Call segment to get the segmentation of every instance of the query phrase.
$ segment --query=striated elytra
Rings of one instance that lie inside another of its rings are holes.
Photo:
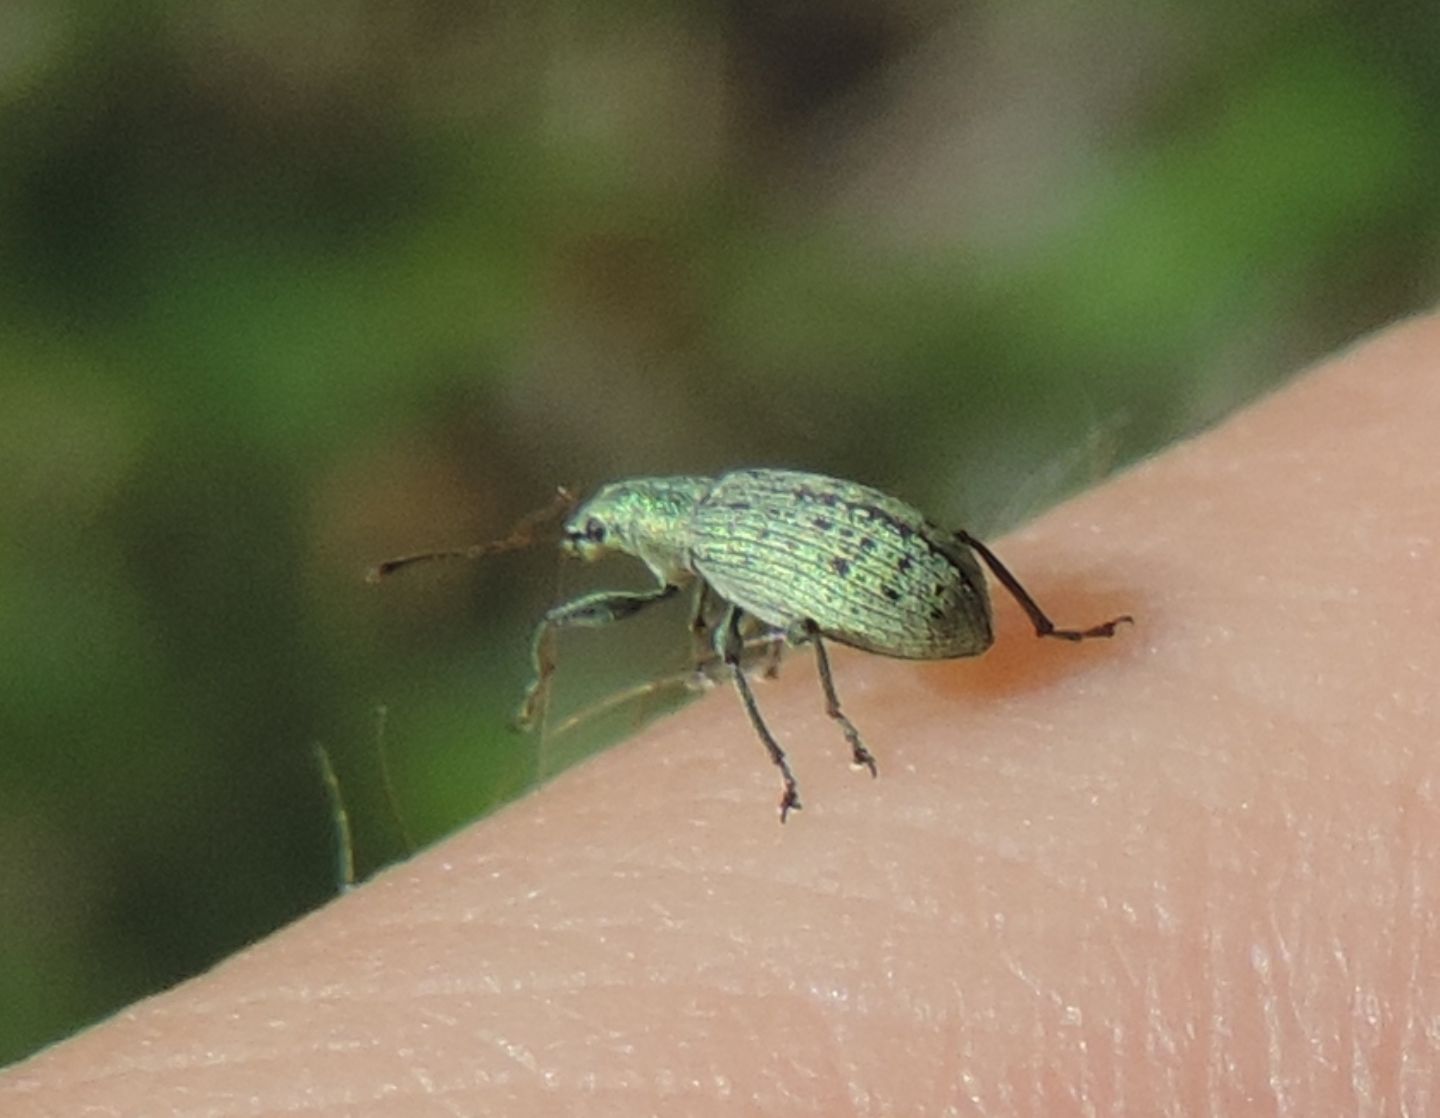
[[[781,777],[780,820],[802,805],[788,760],[761,715],[746,671],[746,639],[754,634],[814,647],[827,711],[851,745],[853,762],[876,774],[876,761],[839,705],[825,645],[827,639],[893,658],[936,660],[980,655],[993,644],[992,613],[981,562],[1022,605],[1039,635],[1073,641],[1112,636],[1127,615],[1082,630],[1057,628],[991,550],[966,532],[938,527],[910,505],[868,486],[816,474],[774,469],[744,469],[715,478],[688,476],[631,479],[606,485],[567,518],[562,547],[587,561],[611,551],[637,556],[655,573],[657,588],[638,592],[595,592],[551,609],[538,623],[532,643],[534,674],[516,719],[521,727],[532,725],[543,706],[555,668],[554,641],[558,629],[608,625],[693,587],[691,622],[697,668],[712,654],[726,665],[751,721]],[[529,524],[498,545],[401,559],[376,569],[377,576],[417,559],[456,554],[481,554],[527,542]]]

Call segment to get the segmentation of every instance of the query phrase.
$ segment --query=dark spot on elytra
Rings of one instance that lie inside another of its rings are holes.
[[[933,608],[928,612],[931,619],[938,622],[945,620],[945,613],[938,608]]]
[[[947,534],[926,520],[921,535],[930,554],[939,557],[951,566],[955,566],[954,559],[935,541],[945,538]]]
[[[750,502],[737,500],[729,503],[724,507],[734,511],[749,511],[753,506]]]
[[[792,490],[793,496],[800,502],[812,501],[831,508],[835,507],[838,502],[838,496],[831,492],[817,490],[805,485],[799,485]]]
[[[874,538],[869,536],[864,536],[859,540],[859,545],[863,550],[870,551],[877,546]]]
[[[913,565],[913,561],[907,556],[903,556],[898,560],[896,565],[899,572],[903,574],[909,572]]]
[[[834,556],[830,562],[830,566],[837,575],[841,577],[847,577],[850,571],[850,564],[849,560],[842,556]]]
[[[878,521],[888,524],[903,541],[908,541],[916,534],[917,530],[913,524],[896,516],[885,509],[878,506],[863,505],[854,507],[858,510],[863,511],[867,519]]]
[[[934,589],[934,594],[938,597],[943,597],[946,592],[946,587],[942,584],[935,584]]]
[[[831,519],[824,517],[815,517],[812,521],[812,526],[820,532],[828,532],[833,528],[834,523]]]
[[[881,590],[886,598],[893,602],[898,602],[901,596],[899,592],[894,588],[888,585],[882,585]]]

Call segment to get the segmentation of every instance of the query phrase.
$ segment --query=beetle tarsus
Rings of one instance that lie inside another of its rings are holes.
[[[1037,626],[1037,636],[1057,638],[1073,642],[1094,638],[1109,638],[1115,635],[1117,627],[1122,624],[1134,624],[1134,619],[1129,615],[1121,615],[1106,622],[1081,630],[1051,628],[1043,631]]]

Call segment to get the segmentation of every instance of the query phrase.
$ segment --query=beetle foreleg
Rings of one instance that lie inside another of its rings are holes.
[[[1134,623],[1131,615],[1123,615],[1083,630],[1057,628],[1016,578],[987,546],[963,530],[953,532],[958,541],[977,553],[1004,587],[1019,603],[1031,620],[1038,637],[1050,637],[1072,641],[1078,641],[1090,638],[1114,636],[1117,626],[1123,623]]]
[[[601,626],[630,617],[652,604],[669,598],[678,590],[678,586],[668,584],[650,591],[638,592],[597,592],[553,608],[537,624],[532,640],[533,677],[527,688],[514,721],[517,728],[528,729],[533,725],[539,712],[543,710],[556,665],[554,644],[556,631],[564,628]]]
[[[797,784],[784,752],[764,722],[743,668],[744,639],[740,630],[744,612],[732,605],[727,610],[724,618],[716,633],[716,651],[731,669],[733,679],[752,724],[774,764],[780,771],[782,782],[782,794],[779,805],[780,821],[784,823],[790,811],[801,809]]]

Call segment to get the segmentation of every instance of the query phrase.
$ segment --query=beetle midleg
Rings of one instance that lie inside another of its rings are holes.
[[[692,638],[692,690],[700,690],[710,686],[712,669],[721,659],[715,638],[718,625],[724,620],[729,604],[715,592],[705,580],[697,579],[689,626]],[[777,678],[786,643],[786,634],[782,630],[766,625],[752,614],[747,613],[742,616],[741,627],[746,662],[751,664],[762,663],[762,677],[770,681]]]
[[[1123,615],[1083,630],[1057,628],[1019,581],[987,546],[963,530],[958,530],[953,533],[957,540],[977,553],[1004,587],[1019,603],[1031,620],[1038,637],[1050,637],[1072,641],[1101,637],[1112,637],[1118,625],[1124,623],[1134,624],[1131,615]]]
[[[680,587],[668,584],[649,591],[637,592],[597,592],[550,609],[536,626],[532,640],[533,677],[526,690],[514,720],[517,728],[528,729],[544,706],[556,666],[555,651],[555,634],[558,629],[577,627],[599,627],[634,615],[648,606],[671,597]]]
[[[826,710],[829,717],[838,722],[852,750],[852,763],[869,769],[872,777],[877,776],[877,765],[873,756],[863,743],[858,731],[842,711],[833,681],[829,658],[817,625],[813,620],[804,620],[799,627],[804,639],[813,643],[816,653],[818,671],[826,701]]]
[[[780,819],[783,824],[789,812],[802,808],[798,795],[798,787],[784,752],[764,722],[752,690],[744,673],[743,660],[745,645],[740,626],[745,615],[737,606],[730,605],[716,634],[716,651],[731,669],[733,679],[751,722],[782,778],[782,794],[779,805]]]
[[[778,678],[781,662],[785,649],[785,639],[783,634],[777,633],[767,639],[764,654],[762,676],[769,681]]]

